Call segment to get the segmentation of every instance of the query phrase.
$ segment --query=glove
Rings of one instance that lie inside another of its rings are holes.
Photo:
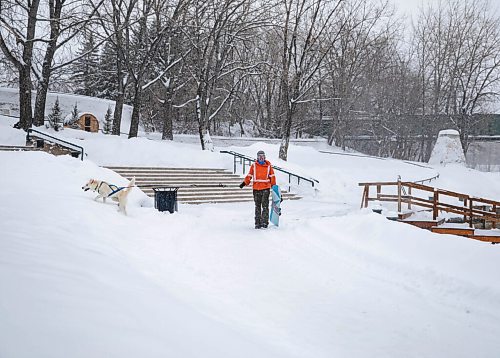
[[[243,183],[239,184],[239,186],[241,189],[245,186],[245,182],[241,182]]]

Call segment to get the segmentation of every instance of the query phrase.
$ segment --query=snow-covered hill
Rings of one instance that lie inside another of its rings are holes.
[[[80,95],[52,92],[47,93],[46,109],[45,114],[48,115],[58,99],[63,118],[71,115],[75,105],[76,105],[79,113],[92,113],[101,123],[101,129],[104,124],[105,115],[109,107],[113,113],[116,101]],[[0,114],[5,111],[8,115],[15,116],[19,116],[19,96],[17,88],[10,88],[0,87]],[[129,105],[124,105],[122,116],[121,132],[125,133],[129,132],[131,118],[133,107]],[[32,97],[33,108],[36,94],[33,90]]]
[[[65,130],[62,134],[82,143],[89,155],[84,162],[68,157],[55,157],[41,152],[0,152],[0,333],[0,357],[431,357],[497,357],[500,347],[497,335],[500,319],[499,247],[453,236],[440,235],[388,220],[367,210],[358,210],[362,194],[357,182],[377,180],[416,180],[441,175],[432,185],[494,199],[500,198],[500,177],[455,166],[425,168],[400,161],[348,156],[334,149],[330,155],[305,146],[290,146],[289,163],[277,160],[278,145],[260,143],[231,149],[253,156],[262,148],[274,164],[320,180],[318,191],[300,186],[305,199],[283,203],[282,227],[253,230],[253,204],[180,205],[179,212],[172,215],[155,211],[149,198],[137,189],[132,190],[127,217],[117,212],[116,205],[92,201],[93,195],[80,189],[91,176],[124,185],[127,181],[99,165],[116,164],[215,167],[231,169],[233,164],[231,156],[200,151],[198,145],[122,138]],[[0,143],[21,144],[24,135],[0,123]],[[279,181],[285,185],[289,178],[280,176]]]

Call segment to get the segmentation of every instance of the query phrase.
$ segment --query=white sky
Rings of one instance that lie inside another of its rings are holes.
[[[438,4],[440,1],[445,2],[448,0],[388,0],[397,7],[396,9],[399,13],[407,15],[409,19],[411,15],[412,16],[417,14],[420,8],[426,7],[430,4]],[[491,9],[495,9],[498,12],[500,12],[500,0],[489,0]]]
[[[399,13],[404,14],[410,16],[410,15],[418,13],[419,7],[420,9],[424,3],[425,7],[427,4],[432,3],[436,3],[439,1],[437,0],[419,0],[415,1],[411,0],[390,0],[390,2],[396,6],[396,9]]]

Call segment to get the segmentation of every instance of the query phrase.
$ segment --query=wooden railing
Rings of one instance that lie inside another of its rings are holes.
[[[473,227],[474,220],[480,220],[485,222],[492,222],[494,227],[500,220],[500,202],[488,199],[480,198],[464,194],[432,187],[421,184],[410,182],[403,182],[399,180],[396,182],[385,182],[359,183],[359,186],[364,186],[361,208],[368,207],[369,201],[392,202],[396,202],[398,212],[401,213],[403,204],[406,204],[410,211],[414,205],[432,210],[433,216],[433,220],[436,220],[440,211],[457,214],[463,217],[464,222],[468,222],[470,227]],[[392,194],[383,193],[381,189],[391,187],[395,189]],[[376,187],[376,196],[370,197],[370,187]],[[427,195],[425,197],[414,195],[422,192]],[[449,203],[458,200],[459,204]]]

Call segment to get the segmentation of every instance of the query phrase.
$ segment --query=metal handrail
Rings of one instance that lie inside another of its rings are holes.
[[[240,157],[240,162],[243,166],[243,172],[245,172],[245,163],[248,162],[250,167],[250,165],[257,160],[255,159],[233,151],[220,151],[220,153],[229,154],[233,155],[233,162],[234,166],[233,169],[233,173],[236,173],[236,165],[237,163],[236,159]],[[312,187],[314,187],[315,183],[319,183],[319,181],[313,178],[306,178],[302,176],[292,173],[282,168],[272,165],[272,169],[288,174],[289,178],[289,184],[291,184],[291,177],[296,177],[299,185],[301,180],[303,180],[311,183]]]
[[[80,152],[80,155],[82,162],[84,158],[84,148],[80,146],[75,144],[56,137],[50,135],[32,128],[28,128],[27,133],[26,140],[30,142],[30,133],[32,133],[33,132],[49,138],[57,142],[56,143],[56,144],[65,143],[61,145],[69,149],[73,149],[77,148]],[[73,146],[74,148],[69,147],[69,146]]]

